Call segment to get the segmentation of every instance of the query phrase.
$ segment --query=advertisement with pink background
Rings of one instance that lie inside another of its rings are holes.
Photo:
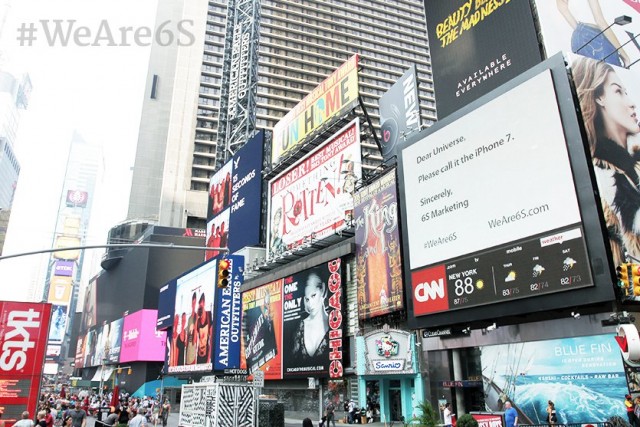
[[[120,359],[120,363],[138,361],[164,361],[164,353],[166,346],[166,331],[156,331],[155,327],[157,319],[157,310],[148,310],[144,309],[136,312],[124,317],[124,321]]]

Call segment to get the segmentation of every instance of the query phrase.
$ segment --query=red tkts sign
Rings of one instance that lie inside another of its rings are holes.
[[[21,418],[21,413],[26,410],[35,416],[46,348],[51,311],[51,304],[40,303],[0,302],[0,408],[3,412],[2,418],[8,427]]]

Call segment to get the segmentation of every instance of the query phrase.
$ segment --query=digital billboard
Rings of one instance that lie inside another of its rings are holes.
[[[213,344],[213,368],[217,371],[223,371],[227,369],[238,369],[240,366],[242,301],[240,289],[244,281],[244,256],[228,256],[224,258],[230,261],[230,271],[229,286],[222,288],[216,286],[215,307],[215,333],[212,338]],[[199,328],[201,322],[197,322]]]
[[[206,246],[212,248],[228,247],[230,222],[230,209],[226,209],[208,222],[207,227],[207,235]],[[217,250],[207,250],[205,253],[205,261],[216,257],[222,253]]]
[[[85,357],[84,358],[85,344],[86,334],[80,334],[78,338],[76,346],[75,359],[74,361],[76,370],[84,367]]]
[[[516,0],[496,2],[474,2],[467,0],[429,0],[424,3],[428,34],[435,94],[437,115],[439,120],[475,100],[540,62],[542,58],[529,0]]]
[[[640,58],[640,2],[633,0],[603,1],[596,2],[585,0],[573,0],[569,2],[552,2],[536,0],[535,5],[540,24],[543,42],[547,55],[551,56],[561,51],[570,52],[597,60],[602,60],[606,63],[619,67],[628,67]],[[631,21],[622,25],[614,25],[615,19],[622,16],[630,17]]]
[[[247,246],[260,244],[261,207],[262,191],[262,175],[264,131],[262,130],[251,138],[235,153],[230,161],[211,178],[206,247],[227,247],[231,253],[235,252]],[[205,260],[213,258],[219,255],[219,251],[206,251]],[[217,206],[213,201],[217,198],[222,200]],[[223,196],[218,195],[221,190]],[[229,201],[225,203],[227,197]]]
[[[243,311],[242,322],[243,326],[242,337],[243,356],[241,360],[241,368],[246,369],[251,374],[258,370],[262,370],[267,380],[282,379],[282,314],[283,310],[282,297],[283,278],[275,281],[242,293],[242,303]]]
[[[81,366],[86,367],[98,366],[93,364],[93,356],[96,352],[97,342],[97,327],[91,327],[87,332],[85,336],[83,354],[84,360]]]
[[[108,329],[104,343],[105,347],[104,354],[108,364],[119,363],[122,343],[123,326],[124,319],[120,318],[111,322]]]
[[[73,281],[72,277],[66,276],[52,276],[50,281],[49,288],[48,302],[53,304],[64,305],[68,305],[70,301],[72,293],[73,287]]]
[[[332,378],[341,378],[343,374],[342,355],[343,320],[342,315],[342,278],[341,259],[338,258],[310,269],[283,278],[283,331],[282,358],[284,378],[315,376],[326,376]]]
[[[339,67],[304,98],[275,125],[273,130],[272,153],[272,165],[278,164],[283,157],[288,155],[301,147],[310,135],[321,128],[334,117],[339,117],[357,103],[359,94],[358,81],[358,55],[353,55],[350,59]]]
[[[76,190],[68,190],[66,198],[66,206],[69,207],[82,207],[82,208],[86,207],[88,199],[88,192],[84,191]]]
[[[637,71],[611,66],[605,62],[582,56],[572,55],[571,71],[577,91],[592,161],[614,265],[619,265],[626,261],[627,256],[640,258],[640,231],[635,220],[640,204],[638,188],[640,181],[636,167],[638,159],[637,150],[640,145],[640,125],[636,106],[640,96],[640,82]],[[640,288],[624,289],[623,299],[627,301],[640,302]],[[593,93],[601,94],[594,97]]]
[[[356,250],[358,309],[359,319],[368,319],[404,309],[401,249],[395,170],[386,174],[377,180],[364,187],[354,194],[355,209],[354,214]]]
[[[465,309],[455,317],[458,322],[492,317],[497,312],[479,308],[484,305],[501,303],[497,309],[503,316],[528,311],[562,307],[582,301],[589,303],[613,298],[612,280],[609,268],[592,269],[592,261],[604,268],[608,262],[601,232],[602,228],[593,191],[586,188],[591,184],[588,167],[562,56],[558,55],[405,143],[401,152],[399,168],[405,268],[405,290],[410,313],[409,321],[413,326],[428,327],[453,322],[451,310]],[[552,294],[571,290],[571,298],[559,298]],[[536,296],[536,303],[516,302]],[[536,111],[536,120],[529,120],[529,111]]]
[[[210,260],[177,279],[175,305],[174,312],[176,316],[173,327],[177,338],[170,349],[168,368],[168,373],[189,372],[212,372],[212,351],[211,320],[213,316],[214,298],[217,279],[217,260]]]
[[[359,121],[354,120],[336,133],[323,144],[300,160],[293,166],[269,182],[269,216],[270,220],[267,239],[267,255],[270,260],[276,258],[286,251],[291,250],[313,240],[321,240],[346,228],[353,215],[353,192],[361,175],[361,157]]]
[[[56,261],[54,265],[54,276],[73,276],[74,268],[75,263],[70,261]]]
[[[400,137],[413,131],[417,131],[421,124],[420,109],[418,93],[417,74],[416,66],[414,65],[404,73],[402,77],[387,90],[379,99],[379,103],[381,134],[380,143],[382,148],[381,152],[384,161],[391,159],[395,154],[397,143]]]
[[[483,384],[483,388],[488,394],[485,399],[488,409],[495,411],[504,411],[504,401],[510,400],[518,411],[519,424],[547,424],[547,401],[554,401],[559,424],[576,424],[607,420],[614,415],[626,418],[623,397],[629,393],[620,351],[613,335],[588,336],[480,347]]]
[[[41,378],[45,356],[51,311],[51,305],[46,303],[0,302],[0,347],[2,351],[0,358],[0,409],[3,413],[2,418],[7,425],[21,419],[22,412],[26,410],[33,414],[37,408]]]
[[[176,286],[177,284],[175,279],[174,279],[162,287],[159,292],[158,313],[158,318],[156,326],[156,329],[160,330],[164,330],[174,325],[174,312],[175,308]]]
[[[48,342],[50,344],[61,344],[64,339],[67,325],[68,317],[68,307],[63,305],[52,305],[52,316],[51,318]]]
[[[80,239],[77,237],[66,236],[62,235],[58,235],[55,242],[54,247],[55,249],[78,248],[81,244]],[[58,251],[53,253],[53,257],[57,259],[72,261],[78,260],[80,253],[80,249],[68,249],[70,250]]]
[[[208,202],[207,219],[209,220],[223,212],[226,208],[230,207],[232,194],[232,180],[231,176],[232,172],[232,166],[231,162],[228,162],[211,177],[209,185],[209,195]]]
[[[155,326],[157,319],[157,310],[144,309],[124,317],[120,352],[120,363],[139,361],[164,361],[167,336],[166,331],[156,331]]]

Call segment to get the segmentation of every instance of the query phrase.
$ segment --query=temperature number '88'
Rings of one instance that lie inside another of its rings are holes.
[[[473,293],[474,289],[473,280],[471,277],[467,277],[463,279],[457,279],[454,283],[455,289],[454,291],[457,296],[469,295],[469,294]]]

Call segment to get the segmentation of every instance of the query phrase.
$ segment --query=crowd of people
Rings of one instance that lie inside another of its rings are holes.
[[[112,392],[101,396],[95,393],[90,394],[86,392],[68,396],[52,393],[41,395],[35,422],[27,411],[22,414],[22,419],[14,425],[21,427],[32,427],[36,425],[44,427],[85,427],[87,423],[87,416],[97,417],[96,426],[101,426],[166,427],[171,410],[171,406],[167,396],[162,399],[158,396],[146,396],[142,398],[132,397],[125,392],[119,394],[114,405]],[[108,409],[108,414],[104,414]]]

